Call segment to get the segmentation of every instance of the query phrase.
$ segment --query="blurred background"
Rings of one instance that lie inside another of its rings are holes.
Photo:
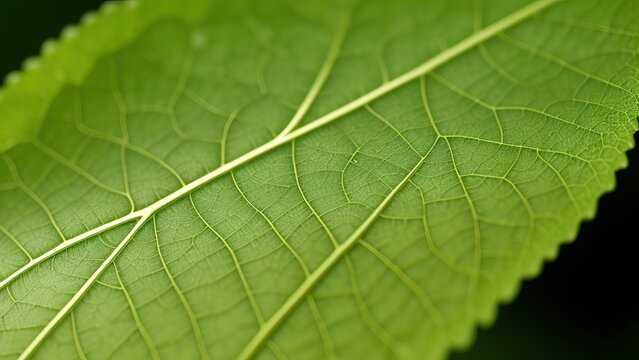
[[[639,202],[639,148],[629,153],[630,161],[629,168],[618,173],[617,191],[602,197],[596,220],[584,224],[575,243],[562,247],[558,260],[547,264],[539,278],[524,283],[520,294],[514,302],[501,307],[497,321],[493,326],[478,331],[477,340],[470,350],[453,354],[452,360],[561,359],[639,359],[639,298],[635,291],[639,290],[639,236],[634,234],[634,221],[638,220],[636,209]],[[0,79],[9,72],[19,69],[24,58],[38,54],[44,39],[56,37],[65,25],[77,22],[84,12],[98,8],[103,1],[93,0],[22,0],[0,2]]]

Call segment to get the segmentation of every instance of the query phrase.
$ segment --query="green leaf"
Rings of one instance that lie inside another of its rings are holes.
[[[639,111],[639,27],[636,0],[508,1],[284,1],[154,1],[111,4],[66,33],[58,44],[46,46],[42,59],[28,62],[23,73],[11,77],[0,98],[0,358],[296,358],[443,358],[450,348],[469,344],[476,324],[493,321],[498,302],[513,298],[522,278],[537,275],[544,259],[553,258],[561,242],[573,239],[581,221],[594,215],[598,196],[614,187],[614,172],[625,165]]]

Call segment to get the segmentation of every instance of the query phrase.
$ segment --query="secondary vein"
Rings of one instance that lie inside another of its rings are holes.
[[[436,140],[429,150],[407,174],[398,185],[395,186],[392,190],[367,218],[351,235],[348,239],[338,246],[318,268],[309,275],[306,279],[263,326],[258,331],[239,355],[237,359],[249,359],[253,357],[272,333],[323,278],[352,248],[370,227],[394,197],[412,177],[419,169],[435,146]]]

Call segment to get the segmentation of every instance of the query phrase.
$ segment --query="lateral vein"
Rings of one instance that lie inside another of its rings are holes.
[[[338,246],[335,249],[321,265],[306,278],[296,290],[273,315],[258,331],[239,355],[237,359],[249,359],[253,357],[272,333],[323,278],[352,248],[370,227],[373,223],[397,194],[419,169],[437,143],[436,140],[428,151],[406,175],[392,190],[357,229],[350,235],[348,239]]]

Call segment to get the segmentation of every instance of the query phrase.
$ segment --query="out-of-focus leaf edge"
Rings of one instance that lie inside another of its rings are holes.
[[[146,28],[163,18],[183,19],[191,22],[196,21],[206,13],[207,0],[195,0],[184,2],[165,0],[143,1],[131,0],[104,3],[99,10],[85,14],[77,25],[69,25],[62,30],[59,39],[44,41],[39,56],[26,59],[22,65],[22,69],[8,74],[0,91],[0,153],[34,136],[37,132],[51,102],[65,85],[81,84],[99,58],[118,49],[137,38]]]
[[[477,334],[477,327],[486,328],[492,327],[497,319],[500,306],[512,303],[517,297],[525,281],[537,278],[542,272],[545,264],[556,261],[562,247],[570,244],[576,240],[582,223],[591,221],[595,218],[598,211],[599,202],[602,196],[615,190],[616,186],[616,176],[617,172],[628,168],[628,157],[626,153],[635,148],[636,144],[635,140],[636,134],[639,129],[639,99],[636,104],[630,106],[629,112],[634,114],[628,129],[628,139],[620,138],[623,145],[619,146],[620,154],[609,160],[610,172],[598,172],[597,176],[603,177],[603,185],[592,204],[585,209],[585,214],[571,230],[568,236],[555,239],[555,244],[547,249],[541,258],[530,260],[522,265],[521,270],[516,276],[519,280],[510,288],[502,288],[495,304],[477,308],[474,321],[477,326],[470,329],[471,333],[459,343],[451,343],[451,350],[461,351],[468,350],[474,342]],[[639,71],[632,80],[633,86],[630,90],[635,94],[635,98],[639,98]]]

